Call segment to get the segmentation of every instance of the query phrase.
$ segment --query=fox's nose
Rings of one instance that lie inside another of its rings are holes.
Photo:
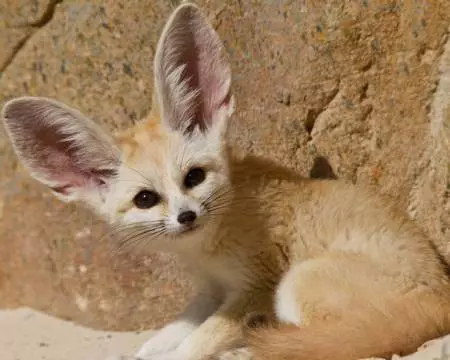
[[[195,212],[193,211],[184,211],[178,215],[177,219],[180,224],[186,225],[190,225],[195,221],[197,216]]]

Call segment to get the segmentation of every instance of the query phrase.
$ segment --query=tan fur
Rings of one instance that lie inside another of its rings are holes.
[[[250,344],[259,359],[348,359],[412,351],[423,342],[450,330],[449,320],[450,282],[445,265],[429,239],[391,202],[360,187],[337,181],[304,179],[288,169],[263,159],[234,153],[227,147],[227,121],[235,107],[229,93],[230,78],[228,65],[220,55],[220,40],[196,6],[185,4],[175,10],[164,30],[156,53],[154,109],[149,117],[113,140],[76,112],[55,102],[40,98],[26,98],[12,101],[5,106],[3,113],[5,124],[19,156],[35,178],[53,187],[66,189],[71,198],[88,202],[110,222],[126,229],[147,229],[148,233],[124,238],[124,248],[142,252],[167,251],[175,253],[186,266],[200,292],[177,321],[163,328],[140,349],[138,357],[151,360],[200,360],[243,344],[242,327],[244,317],[251,312],[266,312],[277,315],[279,321],[296,325],[249,332]],[[142,190],[158,193],[159,202],[150,208],[136,207],[133,198]],[[205,179],[191,189],[184,185],[185,176],[194,168],[204,169]],[[196,213],[195,227],[188,229],[176,217],[186,209]],[[75,151],[57,148],[45,133],[74,145]],[[63,174],[47,155],[49,151],[65,165]],[[107,172],[97,172],[97,164],[107,168]],[[116,149],[120,149],[120,160],[115,157]],[[200,53],[192,57],[192,49]]]
[[[450,328],[450,304],[431,298],[419,300],[406,297],[402,302],[397,299],[382,303],[375,293],[372,300],[368,303],[366,308],[352,308],[343,319],[317,323],[303,328],[288,325],[276,326],[269,326],[256,331],[252,329],[247,332],[247,337],[255,360],[344,360],[374,357],[390,358],[393,354],[402,355],[414,352],[426,341],[447,334]]]

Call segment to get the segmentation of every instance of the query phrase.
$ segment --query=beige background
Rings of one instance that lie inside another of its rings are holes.
[[[338,177],[370,186],[392,196],[435,240],[445,257],[450,261],[450,151],[450,1],[298,0],[198,0],[204,7],[225,43],[232,62],[238,109],[233,121],[232,138],[235,145],[247,151],[268,156],[309,176],[324,174],[326,162]],[[135,330],[159,325],[179,309],[190,286],[168,255],[156,255],[146,258],[136,255],[113,256],[107,228],[88,211],[57,202],[39,185],[28,177],[18,165],[2,129],[0,141],[0,307],[28,306],[98,329]],[[150,111],[152,86],[152,61],[159,33],[176,1],[150,0],[113,0],[94,1],[72,0],[2,0],[0,6],[0,103],[18,95],[35,95],[52,97],[78,108],[110,130],[126,128]]]

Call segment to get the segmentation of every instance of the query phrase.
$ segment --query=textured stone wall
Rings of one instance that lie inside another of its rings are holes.
[[[341,178],[375,187],[381,192],[392,196],[435,240],[444,255],[450,261],[450,150],[450,1],[248,0],[200,0],[225,43],[232,62],[237,108],[231,133],[234,144],[243,150],[268,156],[308,176],[318,176],[326,170]],[[0,306],[28,305],[96,328],[135,329],[159,325],[179,309],[190,286],[169,256],[114,255],[107,228],[89,212],[78,207],[59,203],[19,167],[1,128],[0,152]],[[0,2],[0,103],[18,95],[33,95],[53,97],[81,110],[110,130],[125,129],[150,111],[152,86],[152,62],[159,33],[176,1],[160,0],[61,0],[7,1]]]

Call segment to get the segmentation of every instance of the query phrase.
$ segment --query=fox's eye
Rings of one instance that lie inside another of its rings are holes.
[[[152,191],[146,190],[142,190],[134,197],[133,201],[137,208],[142,209],[148,209],[156,205],[160,200],[160,199],[159,195]]]
[[[201,168],[192,168],[187,174],[184,180],[184,185],[188,188],[192,188],[198,185],[204,181],[205,179],[205,171]]]

